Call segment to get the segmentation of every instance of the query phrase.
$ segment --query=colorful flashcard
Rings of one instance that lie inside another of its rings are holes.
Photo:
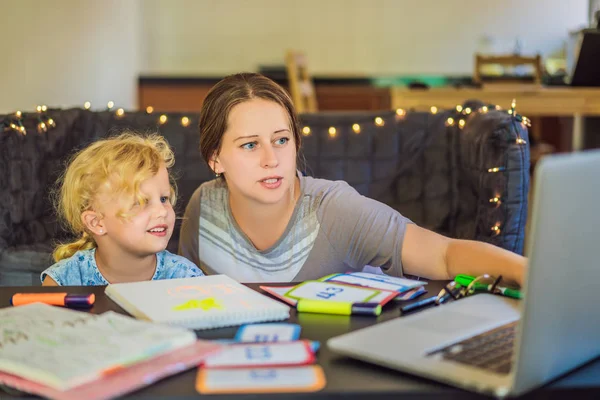
[[[311,392],[318,391],[324,388],[326,383],[325,374],[319,365],[308,366],[281,368],[228,369],[199,369],[196,384],[197,391],[202,394],[232,393],[272,393],[295,392]]]
[[[206,358],[203,364],[203,368],[244,368],[269,367],[294,366],[312,364],[315,360],[315,356],[312,350],[310,342],[305,340],[300,341],[275,343],[247,343],[231,344],[226,346],[219,352]]]
[[[300,336],[301,327],[297,324],[285,323],[263,323],[261,324],[249,324],[241,326],[238,330],[235,339],[238,342],[252,342],[256,343],[277,342],[288,342],[298,340]]]

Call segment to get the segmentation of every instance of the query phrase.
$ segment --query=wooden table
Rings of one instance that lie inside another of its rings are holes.
[[[484,399],[488,398],[435,382],[343,357],[333,353],[327,348],[326,343],[329,338],[391,319],[401,315],[397,304],[385,306],[384,313],[378,317],[358,316],[353,317],[291,312],[290,322],[302,325],[301,338],[318,341],[322,344],[317,356],[317,363],[322,366],[328,383],[322,391],[306,394],[300,393],[257,395],[218,396],[219,398],[296,399],[308,399],[349,398],[374,400],[398,398],[407,399]],[[529,399],[570,398],[600,398],[600,360],[596,360],[558,380],[526,394],[523,398]],[[132,398],[167,398],[171,399],[196,398],[201,397],[194,389],[197,368],[165,379],[131,394]],[[104,286],[91,287],[0,287],[0,307],[9,307],[12,294],[19,292],[53,292],[64,291],[72,293],[96,293],[96,303],[90,312],[100,313],[110,310],[127,314],[104,294]],[[197,335],[204,339],[233,338],[238,327],[197,331]],[[437,281],[428,283],[428,296],[437,294],[445,282]],[[11,399],[20,400],[24,397],[11,397],[0,390],[0,399],[5,400]],[[258,284],[250,284],[253,289],[258,289]]]
[[[512,100],[516,99],[518,113],[527,117],[566,116],[574,118],[572,144],[572,149],[575,151],[583,149],[585,132],[584,121],[584,116],[600,116],[600,88],[556,87],[541,87],[530,85],[498,85],[479,88],[437,88],[421,90],[398,87],[390,88],[391,104],[393,109],[407,109],[426,110],[433,106],[443,109],[453,108],[469,100],[480,100],[487,103],[501,106],[504,110],[510,108]]]

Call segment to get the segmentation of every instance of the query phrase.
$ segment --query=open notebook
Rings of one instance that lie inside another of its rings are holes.
[[[282,320],[289,318],[290,307],[253,290],[225,275],[202,276],[203,277],[111,284],[104,291],[111,299],[136,318],[194,329],[207,329],[258,322]]]
[[[125,393],[196,365],[208,354],[221,348],[209,342],[197,340],[194,331],[159,325],[137,320],[111,311],[98,315],[61,308],[39,303],[0,309],[0,384],[57,399],[73,399],[80,398],[95,399],[108,398]]]

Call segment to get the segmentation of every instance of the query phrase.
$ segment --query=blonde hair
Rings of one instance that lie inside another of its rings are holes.
[[[81,219],[82,212],[93,209],[94,203],[100,193],[108,193],[117,198],[135,199],[142,205],[146,202],[140,191],[140,185],[146,180],[156,175],[163,164],[169,170],[174,164],[174,155],[166,140],[158,134],[142,135],[129,131],[114,137],[98,140],[74,155],[65,172],[57,182],[60,186],[55,196],[55,206],[60,217],[65,225],[74,235],[80,237],[76,241],[60,244],[54,250],[53,257],[56,262],[69,257],[78,251],[98,247]],[[171,203],[175,205],[176,195],[176,187],[170,175],[171,185]],[[125,218],[131,216],[126,212],[119,212],[119,216]]]

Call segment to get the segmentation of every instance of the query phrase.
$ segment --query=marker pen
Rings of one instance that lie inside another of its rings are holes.
[[[68,307],[71,308],[88,308],[92,307],[95,301],[95,294],[69,294],[65,292],[60,292],[58,293],[17,293],[12,296],[11,301],[11,305],[16,306],[39,302],[51,305]]]

